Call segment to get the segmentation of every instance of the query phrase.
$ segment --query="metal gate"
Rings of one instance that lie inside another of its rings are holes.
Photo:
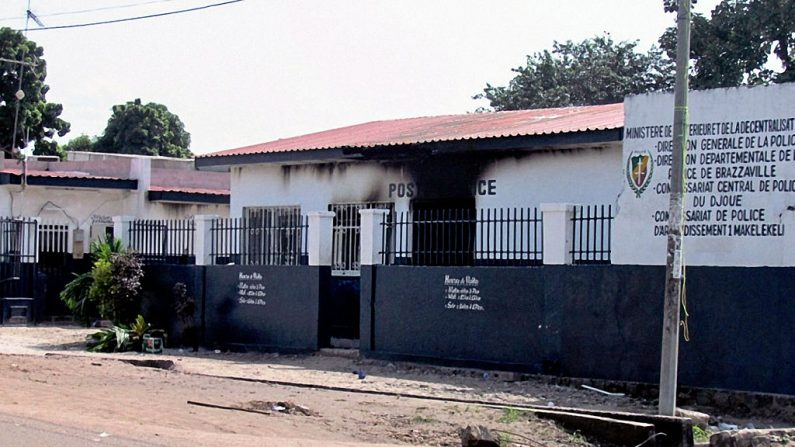
[[[34,316],[34,303],[36,280],[36,255],[37,221],[30,219],[25,219],[5,217],[0,219],[0,298],[2,298],[2,321],[11,323],[18,322],[30,322]]]
[[[350,203],[330,204],[328,209],[335,213],[332,234],[332,274],[328,299],[321,308],[322,345],[353,348],[358,346],[359,331],[360,251],[360,218],[359,211],[365,209],[385,209],[391,212],[394,206],[391,202],[372,202],[368,203]]]
[[[329,205],[329,210],[335,213],[333,225],[332,260],[332,276],[359,276],[360,266],[360,229],[361,219],[358,211],[365,209],[385,209],[391,212],[393,208],[393,204],[389,202],[373,202],[369,203],[359,203],[333,204]]]
[[[37,272],[42,275],[40,285],[43,298],[43,315],[39,316],[52,318],[70,316],[71,312],[61,300],[59,296],[65,285],[74,279],[74,274],[86,271],[90,263],[89,259],[81,260],[74,260],[71,251],[72,228],[68,222],[50,221],[39,222],[37,231],[38,239],[38,261]]]

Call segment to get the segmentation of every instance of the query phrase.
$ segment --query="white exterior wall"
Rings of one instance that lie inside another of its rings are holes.
[[[685,264],[691,265],[732,266],[795,266],[795,172],[795,85],[783,84],[766,87],[722,89],[690,93],[689,120],[692,127],[688,155],[685,201],[687,213],[683,246]],[[665,263],[669,201],[667,187],[670,169],[673,111],[673,94],[651,94],[625,99],[625,125],[622,192],[619,202],[620,210],[615,221],[613,243],[613,264],[661,265]],[[633,184],[632,169],[630,156],[638,160],[649,157],[642,184]]]
[[[353,165],[307,165],[286,167],[271,165],[256,165],[233,168],[231,172],[231,193],[230,216],[241,217],[243,208],[262,206],[300,206],[302,214],[314,211],[326,211],[330,203],[358,203],[382,201],[394,202],[396,210],[407,210],[410,198],[389,197],[389,183],[408,183],[412,179],[400,169],[386,168],[377,163],[367,164],[362,163]]]
[[[104,235],[105,227],[113,227],[112,216],[131,215],[141,219],[183,219],[202,214],[213,214],[227,217],[229,209],[227,205],[170,203],[166,202],[148,202],[145,191],[116,189],[73,188],[34,186],[28,186],[24,189],[19,185],[5,185],[0,188],[0,216],[40,217],[42,222],[69,224],[72,229],[82,229],[84,236],[84,251],[88,253],[88,244],[93,240]],[[142,195],[144,200],[139,200]]]
[[[477,208],[535,207],[545,202],[568,202],[578,204],[614,204],[621,189],[621,146],[617,143],[606,148],[592,149],[578,149],[529,153],[519,158],[508,158],[492,162],[490,166],[484,169],[478,181],[485,182],[479,187],[474,185]],[[398,191],[390,189],[390,184],[405,184],[415,182],[409,169],[364,162],[358,164],[336,165],[309,165],[285,167],[272,165],[256,165],[233,168],[231,175],[231,216],[240,217],[244,207],[265,206],[300,206],[302,213],[327,210],[329,203],[393,202],[397,212],[409,210],[411,197],[399,197]],[[423,188],[422,184],[416,184],[415,188]]]
[[[491,179],[496,180],[496,195],[476,195],[478,208],[525,207],[536,207],[543,203],[567,203],[589,205],[614,205],[621,190],[621,173],[620,168],[622,152],[620,143],[615,143],[606,148],[559,150],[544,152],[530,153],[521,158],[504,159],[496,162],[483,172],[481,179],[487,180]]]

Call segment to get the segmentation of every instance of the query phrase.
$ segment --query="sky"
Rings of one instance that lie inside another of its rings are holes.
[[[553,41],[578,41],[607,32],[617,41],[638,40],[640,50],[646,51],[675,20],[675,14],[664,13],[660,0],[246,0],[187,13],[122,23],[58,30],[39,30],[31,20],[27,36],[43,47],[47,67],[48,101],[64,104],[63,118],[71,123],[72,131],[60,141],[64,142],[81,134],[101,135],[114,105],[137,99],[160,103],[179,116],[192,136],[191,150],[199,155],[368,121],[471,112],[489,103],[471,98],[487,85],[506,85],[513,76],[511,69],[525,64],[526,55],[551,48]],[[45,26],[77,24],[160,13],[215,4],[221,0],[4,0],[0,4],[0,26],[24,29],[27,4]],[[693,11],[707,14],[720,0],[699,0]]]

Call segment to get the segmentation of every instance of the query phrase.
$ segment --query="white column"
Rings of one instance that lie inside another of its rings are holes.
[[[147,195],[151,185],[151,157],[145,156],[135,156],[130,161],[130,166],[129,179],[137,179],[137,190],[129,196],[133,207],[128,209],[134,210],[134,214],[138,217],[144,219],[148,216],[147,208],[149,203]]]
[[[114,239],[120,241],[123,247],[125,248],[129,247],[130,240],[129,239],[129,233],[131,222],[136,218],[133,216],[113,216],[113,220],[114,228],[113,233]]]
[[[213,265],[212,255],[212,236],[211,231],[213,222],[220,217],[216,215],[194,215],[195,230],[194,235],[194,245],[195,265]]]
[[[360,265],[380,265],[382,264],[383,226],[389,211],[384,209],[363,209],[359,211],[361,218],[360,233],[361,258]]]
[[[565,265],[572,264],[572,238],[573,224],[572,219],[573,215],[574,205],[566,203],[542,203],[540,206],[543,218],[543,260],[544,264],[555,265]]]
[[[332,263],[332,245],[333,219],[336,213],[327,211],[307,212],[308,220],[308,236],[307,241],[308,247],[308,265],[313,266],[330,266]]]

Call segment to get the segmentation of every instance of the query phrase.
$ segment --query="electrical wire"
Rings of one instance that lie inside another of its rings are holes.
[[[30,29],[27,31],[38,31],[62,29],[78,28],[109,24],[119,23],[139,20],[158,17],[173,15],[223,6],[235,3],[241,2],[244,0],[228,0],[230,1],[221,2],[197,7],[146,15],[140,16],[117,19],[103,21],[75,24],[55,26],[35,28]]]
[[[690,341],[689,323],[689,319],[690,315],[688,310],[686,288],[686,274],[684,262],[682,267],[683,271],[682,278],[681,296],[680,301],[684,315],[679,322],[683,329],[683,337],[686,342]]]
[[[70,15],[78,15],[87,13],[123,9],[152,4],[159,3],[171,2],[176,0],[149,0],[149,1],[120,5],[100,7],[88,9],[56,12],[47,14],[39,14],[39,17],[52,17]],[[0,21],[15,20],[26,18],[23,16],[14,16],[12,17],[4,17],[0,18]]]
[[[115,10],[135,7],[158,3],[163,3],[175,1],[176,0],[151,0],[149,1],[120,5],[101,7],[89,9],[57,12],[39,15],[42,17],[52,17],[70,15],[76,15],[94,12]]]

